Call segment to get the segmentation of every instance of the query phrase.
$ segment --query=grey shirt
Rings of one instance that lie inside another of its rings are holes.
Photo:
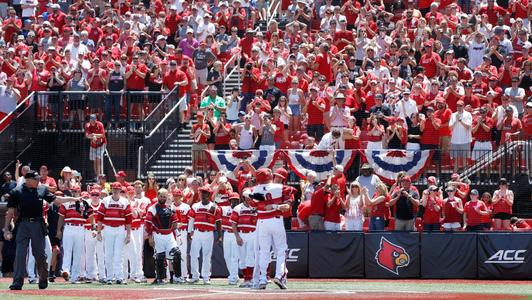
[[[209,60],[213,60],[216,59],[215,55],[209,50],[205,50],[195,49],[192,55],[195,66],[195,68],[199,70],[207,68]]]

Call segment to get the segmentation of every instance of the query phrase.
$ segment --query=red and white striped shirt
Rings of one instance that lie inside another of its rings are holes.
[[[264,199],[264,200],[253,200],[253,206],[256,206],[258,219],[268,219],[282,216],[282,212],[277,209],[266,209],[266,206],[271,205],[280,205],[289,202],[292,194],[292,188],[281,184],[273,183],[266,184],[261,184],[254,187],[252,191],[253,194],[262,194]]]
[[[98,221],[102,221],[104,225],[112,227],[116,227],[131,224],[132,220],[132,215],[131,208],[127,199],[121,197],[117,200],[113,200],[112,196],[108,196],[103,199],[98,211]]]
[[[214,231],[216,227],[216,222],[221,220],[221,212],[220,208],[216,207],[214,203],[210,202],[206,205],[204,205],[200,202],[194,203],[189,211],[189,220],[191,225],[195,230],[204,231]],[[212,207],[215,207],[213,214],[210,211]]]
[[[177,215],[178,221],[180,224],[179,230],[187,230],[189,218],[189,213],[190,209],[191,209],[189,205],[183,202],[178,206],[173,205],[173,210],[175,211]]]
[[[101,204],[101,203],[100,199],[99,202],[97,205],[93,205],[90,200],[89,202],[88,200],[89,205],[94,213],[94,218],[96,218],[97,213]],[[92,227],[91,220],[92,219],[88,218],[85,223],[84,228],[87,230],[92,230]],[[96,222],[96,220],[93,221]]]
[[[226,232],[231,233],[233,232],[232,229],[231,217],[233,210],[230,206],[222,206],[221,209],[222,226],[222,230]]]
[[[58,214],[63,217],[64,217],[64,220],[65,224],[70,225],[84,225],[87,221],[76,209],[76,202],[67,202],[69,203],[64,203],[60,206]],[[80,208],[84,208],[84,204],[80,204]]]
[[[148,208],[145,221],[146,231],[149,235],[153,232],[166,235],[169,234],[173,234],[173,225],[178,222],[178,218],[177,213],[170,208],[171,214],[166,227],[163,223],[166,221],[161,220],[157,213],[157,207],[160,207],[161,209],[165,209],[168,207],[164,204],[160,204],[156,203]]]
[[[238,231],[243,233],[254,232],[256,228],[257,216],[257,212],[255,208],[250,207],[246,206],[242,203],[233,208],[231,216],[231,222],[237,225]]]
[[[151,205],[151,201],[147,198],[143,197],[141,198],[134,198],[134,199],[130,201],[130,204],[132,212],[136,211],[136,215],[132,213],[132,218],[131,229],[138,229],[144,224],[148,207]]]

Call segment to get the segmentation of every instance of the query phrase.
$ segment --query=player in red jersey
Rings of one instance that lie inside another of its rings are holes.
[[[85,236],[84,234],[85,242],[85,261],[87,281],[94,281],[99,280],[100,283],[105,283],[106,276],[105,272],[104,249],[102,241],[98,241],[96,237],[97,233],[95,224],[88,218],[85,227]],[[101,197],[101,191],[94,187],[90,192],[90,198],[88,202],[93,212],[98,212],[101,202],[100,195]]]
[[[123,260],[122,256],[124,245],[130,242],[131,238],[131,225],[132,217],[131,208],[128,200],[124,198],[120,195],[121,189],[121,183],[115,182],[111,185],[112,193],[109,197],[104,198],[99,208],[97,218],[98,222],[97,229],[97,236],[98,240],[102,240],[102,228],[103,230],[103,239],[104,243],[106,267],[107,283],[112,284],[115,278],[117,284],[124,284],[122,266]]]
[[[216,229],[218,233],[217,243],[222,243],[221,216],[221,211],[214,202],[210,201],[212,192],[209,187],[201,187],[199,190],[201,194],[201,202],[193,204],[189,212],[189,231],[192,238],[190,253],[191,269],[192,277],[189,283],[195,283],[199,281],[200,272],[199,271],[199,254],[202,250],[202,268],[201,273],[204,284],[209,285],[211,272],[211,260],[214,237],[213,231]]]
[[[234,207],[231,216],[231,220],[233,232],[234,233],[239,252],[239,256],[238,263],[244,277],[244,282],[239,287],[248,288],[252,286],[251,282],[255,264],[256,233],[257,213],[256,209],[250,206],[251,199],[245,196],[244,195],[242,203],[241,203]],[[243,194],[249,194],[250,189],[246,189]]]
[[[57,238],[63,240],[63,261],[62,272],[65,279],[69,278],[72,283],[79,283],[82,274],[82,260],[84,247],[84,226],[88,219],[92,217],[93,212],[89,204],[85,200],[71,202],[62,204],[59,209],[59,218],[57,228]],[[90,222],[94,222],[92,219]]]
[[[159,189],[157,197],[157,203],[151,206],[148,210],[146,218],[146,231],[149,237],[149,244],[154,247],[156,260],[156,278],[153,284],[164,284],[164,278],[166,278],[165,259],[171,260],[173,269],[177,276],[181,277],[181,253],[179,249],[178,244],[174,235],[178,224],[177,215],[171,207],[165,204],[169,197],[167,189]]]
[[[238,274],[238,264],[239,250],[236,238],[234,234],[231,218],[233,212],[233,208],[239,203],[240,198],[237,193],[231,193],[228,197],[229,202],[227,202],[227,205],[220,205],[221,210],[222,224],[222,229],[224,233],[223,242],[223,246],[224,258],[227,268],[229,272],[228,281],[229,285],[236,285],[239,279]]]
[[[179,248],[182,253],[187,253],[188,249],[188,218],[189,220],[188,214],[190,210],[190,206],[186,203],[183,202],[184,195],[182,191],[176,188],[172,192],[173,200],[173,204],[172,208],[175,212],[178,219],[178,226],[175,231],[175,235],[180,242],[178,241]],[[188,262],[187,255],[181,255],[181,277],[175,279],[174,282],[184,283],[188,279],[189,275],[187,264]]]

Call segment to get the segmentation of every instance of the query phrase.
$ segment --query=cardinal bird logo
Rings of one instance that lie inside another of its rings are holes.
[[[389,241],[384,237],[381,236],[380,247],[376,254],[375,258],[377,263],[382,267],[387,270],[399,276],[399,268],[405,267],[409,265],[410,261],[409,255],[404,248],[398,245],[394,244]]]

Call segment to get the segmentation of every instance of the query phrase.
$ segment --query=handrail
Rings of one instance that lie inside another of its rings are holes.
[[[25,99],[18,104],[17,104],[16,108],[5,116],[0,120],[0,124],[1,124],[8,120],[15,112],[19,111],[19,109],[25,105],[27,101],[33,99],[35,92],[31,92]]]
[[[269,8],[270,8],[268,12],[269,12],[270,15],[268,17],[269,21],[268,19],[266,30],[270,30],[269,29],[271,23],[274,19],[276,15],[276,13],[278,9],[280,4],[281,4],[281,0],[277,0],[279,1],[275,1],[275,6],[273,10],[271,9],[274,5],[273,1],[272,3]]]
[[[179,85],[176,84],[173,89],[168,92],[155,107],[154,109],[150,111],[150,112],[144,119],[144,121],[149,119],[166,100],[167,99],[179,88]]]
[[[183,100],[184,102],[186,98],[185,94],[184,96],[180,98],[180,99],[174,106],[165,116],[154,128],[146,137],[146,139],[147,139],[151,138],[162,124],[166,121],[169,116],[173,114],[176,109],[177,109]]]
[[[144,146],[142,144],[138,149],[137,167],[137,178],[142,178],[141,169],[142,171],[142,165],[141,167],[143,156],[143,150]]]

